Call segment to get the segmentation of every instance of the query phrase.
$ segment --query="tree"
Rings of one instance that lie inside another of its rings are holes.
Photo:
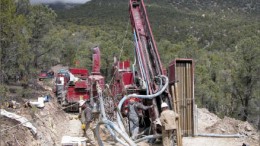
[[[49,31],[53,26],[54,20],[55,22],[56,15],[54,11],[46,6],[42,5],[35,5],[31,7],[31,10],[28,16],[28,20],[30,24],[30,28],[32,32],[32,35],[30,39],[31,49],[33,53],[33,58],[32,63],[36,69],[37,68],[38,68],[40,57],[41,57],[47,54],[51,51],[51,48],[44,48],[43,46],[44,42],[42,40],[43,38]]]
[[[235,98],[239,99],[242,107],[242,111],[241,116],[242,116],[242,120],[246,121],[248,118],[250,110],[250,101],[260,96],[256,94],[259,86],[260,62],[260,46],[259,41],[260,43],[260,39],[257,35],[252,37],[243,39],[238,43],[236,52],[235,53],[235,59],[237,63],[233,72],[233,89],[232,93]]]
[[[29,51],[28,49],[29,47],[28,40],[30,33],[28,29],[27,22],[25,16],[21,14],[17,13],[17,8],[16,3],[12,0],[3,0],[1,2],[0,17],[1,21],[0,26],[0,34],[1,38],[0,42],[1,46],[0,48],[1,52],[0,56],[1,60],[1,81],[6,81],[11,78],[13,78],[18,74],[26,74],[25,66],[28,64],[28,60],[30,60],[30,56],[28,56]]]

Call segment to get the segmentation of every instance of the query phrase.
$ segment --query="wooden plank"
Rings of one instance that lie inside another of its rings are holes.
[[[182,102],[181,107],[181,111],[182,117],[181,115],[182,132],[184,136],[185,134],[185,129],[186,131],[185,126],[185,116],[184,112],[185,114],[184,105],[185,105],[184,102],[184,89],[183,74],[183,65],[184,64],[180,63],[180,71],[181,73],[179,74],[180,78],[181,90],[181,94],[180,94],[181,96],[180,97]]]
[[[187,113],[186,111],[187,115],[187,135],[188,137],[190,132],[189,125],[189,119],[190,121],[189,112],[190,112],[189,109],[189,100],[190,102],[189,97],[189,88],[188,73],[188,64],[186,61],[185,66],[185,76],[186,82],[185,80],[186,84],[186,109]]]
[[[171,88],[172,102],[173,100],[172,105],[172,106],[175,112],[177,112],[177,104],[176,106],[177,103],[175,98],[176,96],[175,97],[175,92],[174,85],[172,85]]]
[[[191,67],[190,69],[190,63],[188,63],[188,70],[187,74],[188,80],[188,93],[189,97],[188,95],[189,101],[189,106],[188,104],[189,108],[188,111],[189,109],[189,136],[193,135],[192,134],[192,127],[191,129],[192,125],[191,126],[192,121],[191,123],[192,119],[191,114],[192,110],[191,105],[192,101],[191,97],[192,99],[191,92],[191,69],[190,71]]]
[[[176,121],[176,123],[178,127],[176,132],[178,133],[176,135],[177,139],[177,146],[182,146],[182,132],[181,125],[180,121],[181,123],[180,117],[179,117]],[[176,83],[174,84],[175,98],[178,99],[179,99],[178,88],[178,83]],[[176,110],[178,111],[176,111],[179,115],[180,116],[180,112],[179,111],[181,110],[177,110],[180,108],[178,108],[179,102],[176,102]]]
[[[193,113],[194,109],[193,104],[194,106],[194,102],[193,99],[194,101],[193,94],[193,73],[192,66],[192,62],[190,62],[189,65],[189,75],[190,87],[190,91],[189,89],[190,93],[190,99],[191,97],[190,106],[190,112],[191,110],[190,116],[191,120],[190,122],[191,136],[195,135],[194,134],[194,115]]]
[[[194,104],[194,91],[193,70],[193,66],[192,61],[179,60],[181,61],[176,61],[175,68],[175,80],[178,81],[178,85],[176,87],[174,83],[174,85],[175,89],[171,87],[173,91],[172,91],[175,95],[179,94],[173,98],[175,106],[176,106],[175,110],[179,113],[180,119],[179,121],[181,126],[183,136],[190,136],[194,135],[194,128],[195,130],[194,123],[195,125],[194,119]]]
[[[191,119],[190,114],[191,110],[190,112],[190,101],[191,103],[190,97],[191,99],[190,94],[190,73],[189,64],[188,61],[186,65],[187,73],[186,71],[187,81],[187,93],[188,97],[187,95],[188,100],[187,104],[188,110],[187,108],[188,112],[188,135],[189,137],[191,133],[191,129],[190,126],[191,126],[190,123]]]
[[[176,111],[179,115],[180,113],[180,101],[178,97],[179,97],[178,90],[178,83],[175,83],[174,86],[175,95],[176,103]]]
[[[184,136],[187,136],[187,116],[186,101],[186,83],[185,68],[185,63],[182,63],[182,68],[183,74],[182,72],[183,87],[183,103],[184,107],[183,105],[184,115],[184,120],[183,118],[184,124],[184,128],[185,132]]]

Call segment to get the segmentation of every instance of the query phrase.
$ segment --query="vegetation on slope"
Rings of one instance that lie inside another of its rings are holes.
[[[260,38],[259,17],[256,0],[245,1],[231,0],[217,0],[205,1],[199,0],[195,1],[187,0],[182,1],[162,0],[145,0],[150,21],[159,50],[162,61],[165,67],[175,58],[193,58],[195,62],[195,93],[196,103],[201,107],[205,107],[221,116],[228,115],[255,123],[260,125],[257,115],[260,106],[259,99],[259,72]],[[128,4],[128,0],[93,0],[83,5],[75,6],[70,9],[58,9],[55,14],[50,8],[41,5],[37,6],[33,6],[29,5],[27,0],[23,0],[23,3],[16,3],[12,0],[2,0],[1,5],[1,14],[1,81],[6,82],[18,75],[25,80],[31,77],[35,70],[49,67],[54,64],[61,63],[76,67],[75,61],[79,61],[78,67],[86,67],[90,69],[91,63],[91,48],[97,45],[100,45],[102,56],[102,73],[110,79],[111,73],[111,68],[113,61],[113,56],[116,55],[123,60],[128,58],[133,59],[133,38],[131,28],[129,24]]]

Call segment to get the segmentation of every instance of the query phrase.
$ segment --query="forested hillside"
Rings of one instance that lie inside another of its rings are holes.
[[[199,107],[205,107],[221,116],[227,115],[254,123],[260,128],[259,116],[260,98],[259,70],[260,66],[260,40],[259,3],[255,0],[213,0],[209,1],[197,0],[145,0],[150,21],[158,47],[163,64],[166,68],[171,61],[176,58],[192,58],[195,62],[195,99]],[[20,0],[18,3],[13,0],[1,0],[1,79],[2,83],[6,83],[10,80],[19,77],[23,82],[27,82],[31,78],[33,78],[33,74],[40,69],[46,69],[53,65],[60,63],[71,66],[85,67],[90,68],[91,54],[90,49],[96,45],[100,45],[102,56],[102,71],[105,76],[111,76],[111,67],[113,63],[113,56],[116,55],[122,60],[130,58],[133,59],[133,36],[129,22],[128,5],[128,0],[93,0],[83,5],[75,6],[70,9],[58,9],[54,11],[46,6],[39,5],[31,6],[27,0]],[[1,94],[5,93],[6,88],[2,84],[1,89]],[[81,64],[75,64],[76,61]]]

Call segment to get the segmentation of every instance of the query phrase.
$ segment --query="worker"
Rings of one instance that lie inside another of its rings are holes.
[[[145,106],[141,103],[136,101],[135,98],[130,98],[128,106],[128,111],[129,109],[128,116],[130,127],[130,131],[132,135],[131,139],[132,138],[134,141],[137,137],[139,132],[139,117],[143,117],[142,113],[143,112],[139,110],[145,110],[149,109],[153,107],[153,105],[149,106]]]
[[[93,117],[92,112],[92,107],[90,103],[90,100],[85,101],[87,102],[82,102],[81,100],[80,104],[81,110],[82,110],[80,114],[80,118],[82,123],[83,136],[87,137],[89,143],[91,143],[91,145],[96,145],[96,142],[94,134],[94,130],[95,128],[92,122]]]
[[[169,110],[167,103],[163,102],[161,105],[162,111],[160,118],[160,120],[162,127],[162,132],[163,146],[174,146],[174,142],[173,137],[174,132],[176,132],[177,127],[176,123],[176,119],[180,116],[172,110]]]
[[[64,76],[63,77],[60,73],[56,79],[56,95],[58,99],[58,101],[61,101],[62,99],[62,95],[64,94],[62,94],[64,90],[65,79]]]
[[[173,136],[174,132],[176,132],[177,127],[176,123],[176,119],[179,117],[177,113],[176,114],[173,110],[169,110],[167,103],[163,102],[161,105],[162,111],[160,118],[160,121],[162,125],[162,134],[163,142],[163,146],[174,146]]]

